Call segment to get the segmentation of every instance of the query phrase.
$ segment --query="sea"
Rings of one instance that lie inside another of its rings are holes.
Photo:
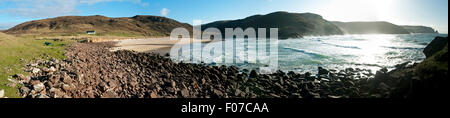
[[[416,63],[423,61],[425,57],[422,50],[437,36],[447,37],[449,34],[368,34],[366,35],[345,35],[323,36],[311,36],[295,39],[278,40],[275,42],[268,42],[268,44],[274,44],[278,48],[276,56],[278,58],[277,69],[285,72],[292,71],[300,73],[308,72],[317,73],[319,66],[327,69],[342,70],[348,68],[357,68],[370,70],[374,72],[382,68],[394,69],[395,65],[407,62]],[[222,54],[214,57],[200,56],[183,56],[185,55],[172,56],[172,59],[178,62],[189,63],[203,63],[209,65],[217,65],[236,66],[242,69],[254,70],[258,70],[269,65],[266,61],[249,60],[248,55],[256,51],[253,49],[259,49],[253,47],[256,39],[247,39],[245,40],[235,40],[234,47],[237,48],[233,51],[222,51]],[[193,55],[205,55],[204,47],[190,50]],[[212,42],[207,45],[217,45],[211,47],[220,47],[222,44],[222,50],[226,48],[223,42]],[[232,58],[236,62],[236,60],[242,60],[237,63],[225,63],[226,58]],[[215,51],[206,51],[210,55],[214,55]],[[270,50],[266,50],[266,54],[270,53]],[[257,58],[263,60],[269,58]],[[193,60],[203,60],[201,61],[191,61]]]

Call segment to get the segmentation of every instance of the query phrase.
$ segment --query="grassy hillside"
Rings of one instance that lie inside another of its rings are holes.
[[[84,35],[88,31],[95,30],[98,36],[132,36],[130,37],[139,36],[166,36],[170,35],[171,30],[179,27],[183,27],[189,30],[192,30],[192,26],[188,24],[179,22],[175,20],[163,17],[155,16],[144,16],[140,15],[129,18],[128,17],[116,18],[111,18],[103,16],[95,15],[97,16],[66,16],[46,19],[27,22],[18,25],[12,28],[5,31],[4,32],[8,34],[21,35],[44,35],[67,36],[71,36]]]
[[[26,74],[23,67],[34,59],[52,57],[61,59],[64,58],[63,54],[64,54],[63,50],[67,44],[71,42],[70,40],[57,41],[51,40],[35,40],[30,37],[16,37],[0,33],[0,90],[3,89],[5,90],[5,96],[10,97],[20,97],[18,94],[18,90],[19,84],[14,87],[10,87],[8,84],[12,83],[7,79],[13,79],[11,76],[15,74],[20,73]],[[43,43],[50,41],[51,45],[47,46]]]
[[[431,78],[443,78],[447,79],[448,67],[448,37],[436,37],[433,41],[433,42],[428,45],[427,48],[425,48],[424,52],[427,57],[423,62],[418,65],[417,70],[420,76],[421,76],[426,79]],[[442,40],[441,42],[435,41],[439,39]],[[428,49],[430,48],[434,48],[434,50]],[[433,46],[429,45],[433,44]]]

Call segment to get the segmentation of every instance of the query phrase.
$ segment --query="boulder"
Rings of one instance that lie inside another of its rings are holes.
[[[40,83],[33,85],[33,89],[37,92],[39,92],[45,89],[45,87],[43,83]]]
[[[158,98],[158,97],[157,93],[153,91],[153,92],[150,93],[150,98]]]
[[[31,90],[27,87],[24,86],[20,88],[21,95],[24,97],[28,95],[28,94]]]
[[[189,92],[186,88],[182,90],[181,89],[181,93],[182,97],[187,98],[189,98],[190,94],[189,96]]]
[[[23,74],[17,74],[13,76],[19,80],[19,82],[23,83],[27,83],[32,79],[28,76],[24,76]]]
[[[3,98],[4,96],[4,89],[0,90],[0,98]]]
[[[50,98],[50,97],[44,94],[39,94],[34,97],[36,98]]]
[[[258,76],[258,72],[257,74],[256,70],[252,70],[250,73],[249,77],[252,78],[256,78]]]
[[[40,72],[41,70],[38,68],[33,68],[32,71],[33,74],[36,74]]]
[[[330,72],[329,71],[321,67],[318,67],[318,75],[326,75]]]
[[[60,89],[56,88],[51,88],[49,91],[50,97],[57,98],[61,98],[65,95],[64,94]]]

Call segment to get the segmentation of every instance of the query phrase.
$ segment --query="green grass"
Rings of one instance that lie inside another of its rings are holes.
[[[432,56],[428,58],[419,64],[417,68],[418,73],[423,74],[421,75],[433,73],[436,74],[442,74],[446,75],[448,71],[448,61],[446,56],[448,56],[448,43],[441,51],[437,52]]]
[[[10,87],[6,84],[11,83],[7,78],[15,79],[11,77],[15,74],[19,74],[30,75],[26,72],[24,70],[25,65],[36,59],[49,59],[46,57],[51,57],[59,59],[63,59],[65,58],[64,54],[64,50],[70,42],[74,42],[70,40],[55,41],[53,40],[35,40],[31,37],[24,37],[18,38],[0,34],[0,90],[3,89],[5,90],[5,96],[12,98],[16,98],[20,97],[18,92],[19,84],[15,87]],[[47,46],[43,43],[50,42],[51,44]]]

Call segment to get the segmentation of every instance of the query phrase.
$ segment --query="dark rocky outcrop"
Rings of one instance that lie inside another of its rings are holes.
[[[436,37],[432,42],[425,47],[424,51],[423,51],[427,58],[428,58],[435,54],[436,52],[440,51],[447,45],[448,41],[448,37]]]
[[[349,34],[409,34],[409,32],[402,27],[391,23],[382,21],[377,21],[379,22],[331,22],[333,23],[339,27],[344,33]]]
[[[412,33],[437,33],[439,32],[434,29],[430,27],[422,26],[401,26],[409,32]]]
[[[279,39],[294,38],[299,38],[305,36],[311,36],[334,35],[339,35],[343,33],[339,28],[332,23],[324,19],[320,15],[309,13],[299,13],[277,12],[264,15],[256,15],[248,17],[243,19],[235,20],[221,21],[213,22],[208,24],[202,25],[202,30],[213,27],[213,28],[217,28],[221,31],[224,36],[225,32],[225,28],[235,28],[239,27],[244,29],[251,27],[256,28],[254,29],[261,28],[279,28]],[[267,33],[270,31],[267,29]],[[269,37],[269,35],[266,36]]]
[[[448,85],[449,82],[448,77],[448,44],[446,41],[443,48],[440,43],[437,47],[435,43],[431,43],[427,48],[434,51],[427,51],[426,55],[431,55],[426,58],[423,62],[414,64],[409,64],[407,63],[398,65],[397,68],[389,72],[385,71],[378,71],[376,74],[374,79],[369,82],[366,86],[362,88],[363,90],[370,91],[371,94],[376,95],[383,97],[394,98],[439,98],[444,97],[450,88]],[[440,42],[443,40],[448,40],[448,38],[436,37],[432,42]]]

